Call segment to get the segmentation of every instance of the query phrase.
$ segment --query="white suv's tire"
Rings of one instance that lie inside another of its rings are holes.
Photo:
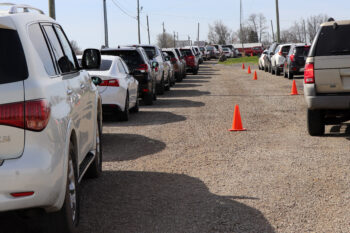
[[[48,219],[47,223],[48,229],[50,233],[76,233],[78,229],[79,220],[80,216],[80,201],[79,188],[77,168],[75,159],[75,152],[72,142],[69,149],[68,167],[67,172],[67,179],[65,199],[64,203],[60,211],[53,213],[48,214]]]
[[[320,136],[324,134],[325,130],[324,116],[320,110],[312,110],[308,109],[307,112],[307,123],[308,131],[311,136]]]

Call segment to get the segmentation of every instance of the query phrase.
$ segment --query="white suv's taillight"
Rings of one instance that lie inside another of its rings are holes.
[[[315,83],[314,70],[314,63],[308,63],[305,65],[304,74],[304,83],[307,84],[311,84]]]
[[[50,108],[46,100],[34,100],[30,101],[7,104],[0,105],[0,125],[5,125],[12,126],[20,128],[23,128],[34,131],[42,131],[47,125],[49,119],[50,113]]]

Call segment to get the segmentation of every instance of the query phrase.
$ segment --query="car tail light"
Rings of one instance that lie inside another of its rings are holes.
[[[0,105],[0,124],[2,125],[15,126],[13,127],[23,128],[34,131],[42,131],[47,125],[49,119],[50,113],[50,108],[46,100],[34,100],[30,101],[22,102],[8,104]]]
[[[304,83],[306,84],[310,84],[315,83],[314,70],[314,63],[308,63],[305,65],[304,74]]]
[[[148,70],[148,65],[146,64],[140,64],[138,68],[136,69],[142,72],[147,72]]]
[[[278,55],[282,56],[282,52],[281,51],[277,53],[280,54]]]
[[[295,55],[293,54],[289,56],[291,57],[290,58],[291,62],[294,62],[294,59]]]
[[[25,104],[25,121],[26,129],[32,130],[35,131],[42,131],[47,125],[50,115],[50,108],[46,100],[41,99],[41,100],[26,101]]]
[[[21,197],[25,197],[34,195],[34,192],[32,191],[28,191],[30,192],[25,192],[11,193],[11,196],[16,198]]]
[[[115,87],[119,87],[119,81],[116,79],[113,79],[109,80],[105,80],[98,86],[108,86]]]
[[[24,102],[18,102],[20,103],[15,103],[0,105],[0,125],[5,125],[17,127],[22,128],[24,128]]]
[[[157,67],[155,67],[155,71],[158,72],[159,68]]]

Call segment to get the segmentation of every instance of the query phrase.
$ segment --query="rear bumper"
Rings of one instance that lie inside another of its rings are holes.
[[[19,159],[5,160],[2,166],[0,166],[0,181],[1,185],[0,192],[0,211],[7,211],[32,208],[43,208],[48,211],[59,210],[63,202],[64,198],[66,179],[66,174],[61,171],[66,169],[64,157],[64,149],[62,148],[61,155],[53,154],[51,152],[54,148],[50,149],[42,146],[38,147],[32,145],[32,147],[26,149],[22,156]],[[33,190],[34,194],[30,196],[17,198],[12,197],[10,194],[16,192],[26,192]]]
[[[101,93],[100,94],[102,98],[103,111],[107,110],[106,106],[110,105],[114,105],[116,106],[120,109],[124,109],[125,103],[125,96],[126,92],[120,87],[108,87]]]
[[[309,109],[314,110],[344,110],[349,109],[350,111],[350,95],[317,95],[316,92],[315,85],[313,84],[304,84],[304,93],[305,99]]]

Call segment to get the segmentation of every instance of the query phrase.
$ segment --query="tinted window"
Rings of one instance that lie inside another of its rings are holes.
[[[15,82],[24,80],[28,77],[28,73],[27,66],[24,53],[21,42],[18,35],[17,31],[8,29],[0,29],[0,84]]]
[[[173,52],[171,51],[166,51],[166,52],[168,55],[169,56],[172,58],[176,57],[175,56]]]
[[[61,45],[65,54],[66,58],[68,58],[68,62],[67,64],[69,68],[69,70],[68,72],[76,71],[77,70],[77,66],[75,60],[75,55],[72,49],[71,48],[70,44],[62,30],[62,28],[56,25],[55,24],[55,28],[59,39],[60,39]]]
[[[40,57],[40,58],[44,65],[44,67],[48,75],[52,76],[56,75],[56,71],[54,65],[49,49],[40,27],[39,24],[34,24],[29,27],[29,35],[32,42],[34,46]]]
[[[101,53],[104,55],[107,55],[118,56],[122,58],[131,70],[132,70],[139,67],[140,64],[144,64],[145,63],[142,58],[140,54],[135,50],[129,51],[131,50],[114,50],[108,51],[110,50],[103,51],[102,49]]]
[[[189,49],[181,49],[181,52],[186,56],[192,56],[193,54],[191,50]]]
[[[318,36],[318,37],[315,54],[317,56],[321,56],[344,55],[350,55],[350,26],[348,25],[340,25],[337,27],[330,26],[322,27],[322,28]]]
[[[298,56],[305,56],[305,58],[308,54],[310,49],[309,45],[308,47],[296,47],[295,50],[295,54]]]
[[[290,49],[291,46],[286,46],[282,47],[282,53],[288,53]]]
[[[175,49],[176,53],[177,53],[178,57],[181,57],[181,55],[178,49]]]
[[[154,57],[158,55],[156,49],[153,47],[143,47],[143,48],[145,51],[149,59],[153,59]]]
[[[49,40],[55,56],[60,72],[65,73],[72,72],[70,71],[74,70],[75,66],[64,53],[61,46],[59,41],[54,30],[52,26],[51,26],[48,25],[44,26],[45,31]]]
[[[101,59],[101,64],[98,70],[103,71],[108,71],[110,68],[112,64],[112,60],[109,60]]]

